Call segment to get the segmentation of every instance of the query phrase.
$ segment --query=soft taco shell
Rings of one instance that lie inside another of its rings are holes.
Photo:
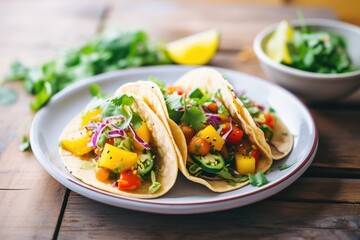
[[[234,121],[240,125],[248,136],[251,142],[257,146],[262,153],[256,167],[256,172],[265,172],[272,166],[272,160],[269,147],[266,143],[264,135],[257,136],[254,130],[243,117],[240,113],[237,108],[233,107],[236,100],[235,94],[231,91],[232,87],[222,76],[220,73],[210,68],[203,67],[191,71],[182,76],[173,86],[179,86],[188,91],[197,88],[209,92],[215,92],[219,90],[222,97],[221,101],[232,117],[233,117]],[[183,174],[190,180],[206,186],[213,191],[218,192],[223,192],[235,190],[249,183],[247,182],[241,183],[237,183],[233,186],[228,184],[226,181],[208,180],[196,177],[190,175],[186,167],[186,158],[181,162],[179,162],[179,167]],[[178,145],[181,151],[187,151],[186,142]],[[179,134],[174,134],[174,138],[179,138]]]
[[[163,195],[170,190],[176,180],[178,171],[177,160],[176,162],[177,156],[174,147],[171,142],[171,138],[161,121],[142,100],[134,96],[137,102],[132,107],[135,112],[137,112],[146,124],[151,134],[150,146],[156,151],[156,162],[155,164],[159,166],[159,170],[157,173],[156,180],[161,183],[161,187],[155,194],[151,194],[147,191],[151,184],[150,178],[137,189],[129,191],[121,191],[111,185],[111,183],[104,183],[97,180],[95,176],[94,169],[81,169],[82,166],[87,163],[91,163],[91,156],[81,158],[73,155],[60,147],[59,149],[62,160],[65,166],[72,175],[87,184],[99,189],[109,192],[128,197],[139,198],[155,198]],[[65,139],[70,137],[74,131],[78,131],[81,124],[81,114],[79,114],[67,125],[62,134],[60,139]]]
[[[181,171],[189,180],[206,186],[214,192],[225,192],[240,188],[249,182],[240,183],[236,183],[235,186],[230,185],[225,181],[215,181],[198,178],[190,175],[186,167],[186,162],[188,157],[186,140],[179,126],[170,119],[167,111],[166,104],[161,91],[157,85],[149,81],[139,81],[137,82],[126,84],[119,88],[118,92],[138,94],[138,96],[142,96],[154,112],[156,112],[165,124],[172,134],[174,138],[174,142],[180,152],[182,157],[179,160],[179,167]],[[216,92],[219,88],[223,97],[224,105],[229,111],[237,123],[241,125],[253,143],[254,143],[258,146],[262,153],[263,159],[260,160],[256,170],[258,172],[264,172],[270,168],[272,161],[270,154],[270,149],[265,147],[257,140],[252,128],[247,125],[231,104],[233,99],[232,92],[228,90],[227,83],[219,73],[209,68],[200,68],[186,74],[174,84],[182,87],[186,89],[193,89],[197,87],[208,90],[210,92]]]

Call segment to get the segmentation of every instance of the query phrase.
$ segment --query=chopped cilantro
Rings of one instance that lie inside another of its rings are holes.
[[[119,97],[118,97],[111,99],[111,101],[114,105],[118,107],[131,106],[135,101],[135,99],[131,96],[129,96],[125,94],[124,94]]]
[[[91,96],[101,98],[103,98],[107,95],[103,93],[99,85],[95,84],[91,84],[89,88],[89,89]]]
[[[293,166],[297,161],[294,162],[290,164],[282,163],[282,164],[278,166],[278,169],[281,171],[289,168]]]
[[[185,108],[183,116],[181,118],[181,122],[185,123],[190,126],[194,128],[197,131],[201,130],[204,126],[204,122],[205,123],[207,119],[203,111],[198,108],[198,107],[193,106],[189,109]]]
[[[267,184],[268,183],[269,183],[268,179],[266,177],[263,172],[259,172],[254,175],[255,174],[248,174],[249,180],[250,180],[250,184],[254,186],[260,187]]]
[[[169,109],[173,110],[177,110],[179,108],[184,105],[184,97],[185,96],[176,94],[167,95],[165,100],[167,105]]]
[[[149,76],[148,80],[154,83],[161,89],[167,88],[166,87],[165,81],[164,83],[162,80],[161,80],[152,75],[150,76]]]
[[[30,150],[30,142],[28,136],[24,135],[22,139],[22,141],[20,145],[19,146],[19,150],[23,152],[29,150]]]

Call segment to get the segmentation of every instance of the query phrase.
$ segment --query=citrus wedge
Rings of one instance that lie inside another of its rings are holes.
[[[220,35],[218,31],[214,29],[195,34],[178,40],[171,42],[167,44],[167,50],[171,59],[176,63],[180,64],[191,65],[202,65],[207,63],[211,60],[215,53],[218,47],[219,43],[219,39]]]
[[[288,64],[292,64],[292,61],[287,45],[288,42],[290,42],[293,36],[295,31],[293,27],[286,21],[284,20],[285,21],[281,21],[268,41],[266,45],[266,52],[269,57],[273,60],[277,62],[284,62]]]

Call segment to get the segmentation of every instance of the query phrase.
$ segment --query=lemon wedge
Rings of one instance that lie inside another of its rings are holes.
[[[174,41],[167,44],[167,50],[170,57],[175,63],[187,65],[202,65],[208,63],[212,58],[216,52],[217,48],[218,48],[220,35],[218,31],[214,29],[205,31]]]
[[[266,45],[266,52],[269,57],[273,60],[277,62],[284,62],[288,64],[292,64],[292,60],[288,49],[287,44],[292,38],[294,34],[295,30],[288,22],[284,20],[285,21],[281,21],[268,41]]]

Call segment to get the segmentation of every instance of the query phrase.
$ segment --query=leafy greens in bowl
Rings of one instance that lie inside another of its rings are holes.
[[[282,28],[279,32],[279,24],[273,25],[261,31],[256,37],[254,41],[254,50],[264,70],[271,79],[309,101],[324,101],[335,100],[347,95],[356,90],[360,84],[360,47],[358,44],[360,37],[360,28],[356,26],[338,21],[325,19],[305,19],[305,25],[314,33],[307,33],[303,30],[298,30],[298,34],[295,34],[295,29],[301,29],[303,23],[297,20],[291,21],[289,25],[283,24]],[[343,38],[347,42],[348,55],[343,52],[343,49],[339,50],[339,46],[344,45]],[[286,43],[291,41],[298,41],[292,46]],[[268,46],[272,44],[273,51],[269,50]],[[290,27],[294,25],[294,30]]]

